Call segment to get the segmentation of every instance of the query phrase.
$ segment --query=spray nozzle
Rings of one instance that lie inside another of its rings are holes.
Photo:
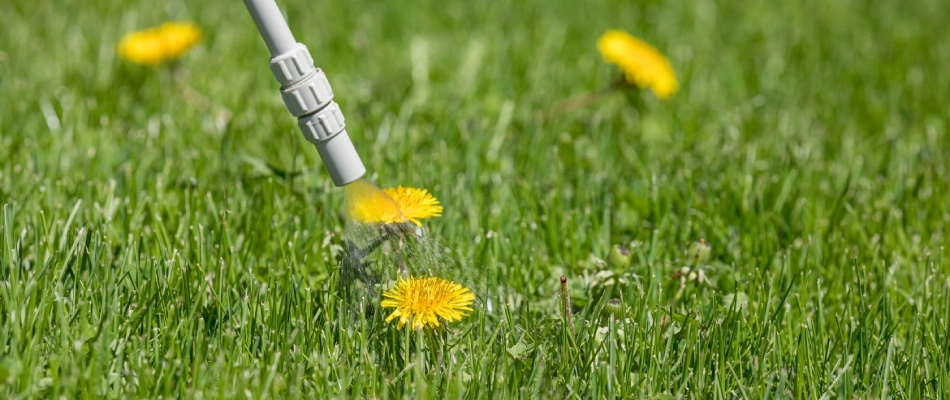
[[[306,139],[315,145],[335,185],[344,186],[362,177],[366,170],[345,129],[345,121],[339,106],[333,100],[333,91],[325,74],[316,67],[306,45],[296,42],[274,0],[244,0],[245,4],[271,54],[270,68],[277,81],[281,84],[280,93],[288,111],[298,119],[298,124]]]

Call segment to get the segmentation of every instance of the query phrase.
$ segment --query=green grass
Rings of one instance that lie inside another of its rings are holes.
[[[341,211],[343,197],[281,103],[263,44],[241,2],[44,2],[15,0],[0,6],[0,202],[0,398],[198,397],[545,398],[948,398],[950,386],[950,251],[946,246],[950,213],[950,170],[948,126],[950,43],[947,1],[708,1],[576,2],[561,0],[498,2],[283,1],[291,27],[329,77],[372,182],[428,188],[445,204],[444,217],[427,221],[427,240],[450,249],[456,279],[472,282],[482,300],[472,316],[444,331],[420,335],[383,323],[380,313],[360,313],[336,284],[347,231]],[[600,32],[622,27],[667,53],[681,79],[681,92],[662,103],[645,91],[637,108],[620,95],[606,96],[595,105],[545,120],[535,115],[563,98],[606,86],[616,75],[593,48]],[[203,27],[205,41],[173,68],[142,68],[116,59],[113,46],[124,33],[171,19],[193,20]],[[684,248],[702,237],[712,244],[712,258],[704,270],[716,287],[690,282],[681,293],[673,275],[684,263]],[[633,261],[607,287],[603,262],[614,243],[633,247]],[[575,309],[569,327],[558,307],[559,275],[567,275]],[[611,319],[601,308],[610,297],[622,298],[626,313]],[[734,290],[749,297],[746,305],[723,303]]]

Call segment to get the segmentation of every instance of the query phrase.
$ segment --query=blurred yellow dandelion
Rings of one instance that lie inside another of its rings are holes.
[[[387,323],[398,317],[397,328],[401,329],[408,321],[414,330],[420,329],[427,325],[431,328],[438,327],[440,317],[450,322],[460,320],[468,315],[465,311],[472,311],[471,304],[475,297],[470,290],[458,284],[434,276],[415,278],[410,276],[407,280],[400,278],[393,288],[383,293],[382,308],[396,308],[386,319]]]
[[[597,48],[606,62],[617,65],[625,75],[627,81],[643,88],[649,88],[659,99],[667,99],[678,91],[678,81],[668,59],[656,49],[647,43],[621,30],[608,30],[597,40]]]
[[[151,65],[180,58],[201,40],[201,29],[196,25],[189,22],[168,22],[159,26],[126,34],[120,41],[117,47],[117,53],[120,58],[144,65]]]
[[[346,202],[345,207],[349,217],[360,223],[373,224],[387,224],[409,222],[421,227],[421,219],[441,216],[443,208],[435,197],[425,189],[406,187],[389,188],[381,190],[363,180],[359,180],[346,186]]]
[[[371,224],[388,224],[406,221],[395,201],[383,191],[374,185],[364,180],[360,179],[349,184],[344,187],[345,210],[348,217],[360,223]]]

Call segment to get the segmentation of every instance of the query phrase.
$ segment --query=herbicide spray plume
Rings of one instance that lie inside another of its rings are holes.
[[[462,254],[447,247],[427,231],[423,222],[427,218],[440,215],[442,208],[437,199],[425,190],[412,188],[396,188],[380,189],[365,180],[359,180],[345,187],[344,207],[348,218],[345,237],[345,254],[340,273],[340,286],[371,307],[379,304],[381,292],[392,288],[398,281],[410,278],[436,277],[458,283],[470,290],[477,296],[476,303],[486,304],[482,294],[486,292],[482,273],[471,265]]]

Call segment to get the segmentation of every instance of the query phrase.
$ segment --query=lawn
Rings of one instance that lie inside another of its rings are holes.
[[[603,1],[531,0],[500,2],[279,1],[294,32],[329,78],[370,181],[382,187],[408,186],[428,189],[445,206],[441,217],[423,220],[422,239],[381,248],[369,261],[389,285],[400,261],[460,283],[477,295],[470,316],[434,329],[396,329],[373,288],[344,279],[354,243],[371,239],[375,228],[356,225],[343,214],[344,190],[334,186],[316,152],[287,113],[267,64],[269,55],[242,2],[12,1],[0,4],[0,397],[7,398],[614,398],[949,398],[950,386],[950,126],[950,3],[943,0],[880,1]],[[679,78],[679,92],[663,101],[647,90],[605,93],[586,107],[556,108],[562,100],[610,86],[620,73],[602,60],[595,43],[607,29],[624,29],[665,53]],[[115,46],[124,34],[167,21],[191,21],[202,27],[202,42],[177,62],[144,67],[118,58]],[[709,258],[695,256],[701,239],[709,244]],[[630,250],[630,262],[612,253],[618,244]]]

